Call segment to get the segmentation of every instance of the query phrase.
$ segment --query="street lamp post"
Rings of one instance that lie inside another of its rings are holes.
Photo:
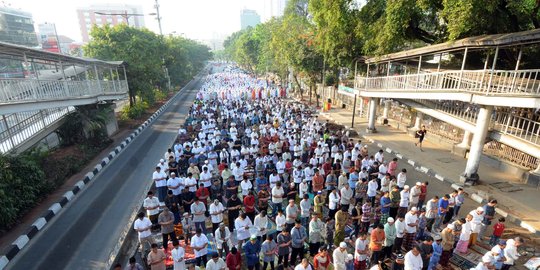
[[[129,25],[129,18],[133,16],[145,16],[145,14],[129,13],[128,14],[126,10],[124,13],[110,13],[98,12],[94,12],[94,13],[99,15],[116,16],[122,16],[124,19],[127,25]],[[148,14],[151,15],[153,14]]]
[[[162,29],[161,20],[159,9],[160,6],[159,5],[158,0],[155,0],[155,4],[154,6],[156,10],[156,13],[152,13],[151,15],[155,15],[158,22],[159,29],[160,33],[160,35],[163,39],[163,33]],[[171,88],[171,83],[169,74],[168,69],[165,64],[165,62],[164,58],[162,58],[162,62],[165,75],[167,79],[167,86],[170,91]]]

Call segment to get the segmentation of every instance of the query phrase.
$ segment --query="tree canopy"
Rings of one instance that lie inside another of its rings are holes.
[[[210,49],[206,46],[185,38],[172,36],[162,37],[146,29],[139,29],[122,24],[113,27],[106,25],[99,27],[93,27],[90,34],[92,39],[84,48],[84,55],[103,60],[122,60],[127,62],[127,75],[129,84],[130,102],[134,105],[136,96],[149,103],[154,103],[154,89],[164,89],[167,81],[164,70],[164,64],[168,69],[172,84],[177,86],[185,83],[204,67],[204,63],[211,58]]]
[[[225,55],[252,72],[272,72],[285,76],[290,68],[309,78],[314,78],[321,69],[322,57],[330,71],[335,73],[339,67],[353,67],[355,60],[362,56],[374,56],[476,35],[513,32],[540,28],[540,1],[534,0],[396,0],[366,0],[362,6],[358,6],[359,0],[289,0],[283,17],[273,19],[265,23],[232,34],[225,42]]]

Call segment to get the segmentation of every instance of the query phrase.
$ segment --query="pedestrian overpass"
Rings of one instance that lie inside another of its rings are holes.
[[[468,161],[463,176],[468,177],[477,172],[481,156],[486,142],[495,141],[515,149],[512,155],[519,151],[529,156],[529,168],[533,174],[540,175],[540,67],[536,61],[539,57],[536,53],[540,47],[540,29],[514,33],[478,36],[365,59],[360,69],[360,75],[355,74],[354,87],[340,87],[337,92],[342,100],[356,98],[368,99],[368,132],[376,132],[376,121],[382,111],[382,118],[387,118],[390,108],[391,100],[416,111],[413,129],[419,128],[425,115],[435,118],[462,131],[463,140],[459,145],[465,147],[468,152]],[[378,110],[378,105],[385,105],[382,110]]]
[[[122,62],[110,62],[93,59],[75,57],[43,51],[26,47],[0,42],[0,153],[15,152],[21,152],[31,147],[57,129],[63,121],[65,115],[74,110],[76,106],[110,102],[126,98],[128,91],[126,76],[126,65]]]

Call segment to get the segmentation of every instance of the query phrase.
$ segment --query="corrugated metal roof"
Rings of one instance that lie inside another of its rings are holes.
[[[399,52],[380,56],[367,58],[365,63],[373,63],[389,61],[393,61],[410,58],[417,57],[421,55],[427,55],[436,53],[453,51],[468,48],[475,48],[504,47],[522,45],[527,44],[540,43],[540,29],[531,30],[511,33],[486,35],[471,37],[423,47]]]
[[[88,58],[77,57],[51,52],[41,50],[20,45],[17,45],[0,41],[0,54],[21,57],[23,56],[23,52],[28,58],[40,59],[43,60],[47,60],[55,62],[74,63],[91,65],[95,64],[99,66],[117,67],[125,63],[122,61],[105,61],[96,59]]]

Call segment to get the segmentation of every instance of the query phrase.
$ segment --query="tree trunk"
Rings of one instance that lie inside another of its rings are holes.
[[[303,92],[300,84],[296,75],[293,75],[293,77],[295,81],[298,86],[298,87],[300,94],[300,99],[303,100]]]
[[[312,101],[312,86],[310,83],[309,90],[309,105],[311,105]]]

